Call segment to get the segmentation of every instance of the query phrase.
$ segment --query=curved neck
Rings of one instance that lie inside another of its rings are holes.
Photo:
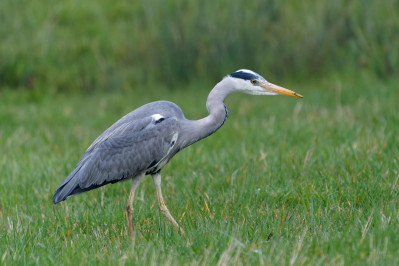
[[[197,120],[187,120],[181,124],[182,132],[185,135],[182,139],[184,147],[188,146],[212,134],[220,128],[224,123],[228,116],[228,110],[224,103],[225,98],[230,94],[234,92],[233,87],[225,83],[222,79],[212,90],[208,96],[206,104],[207,109],[209,113],[207,117]]]

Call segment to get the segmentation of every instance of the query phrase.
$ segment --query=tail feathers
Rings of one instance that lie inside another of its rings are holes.
[[[105,185],[111,183],[115,183],[120,181],[124,179],[106,180],[99,184],[91,184],[86,187],[82,188],[79,184],[82,179],[85,179],[86,171],[87,164],[85,164],[86,160],[77,166],[64,181],[57,189],[54,194],[53,199],[53,203],[56,204],[60,202],[65,200],[70,197]]]
[[[56,190],[53,200],[54,204],[56,204],[67,199],[68,198],[81,193],[101,187],[110,183],[115,183],[121,181],[121,179],[117,179],[119,180],[115,180],[105,181],[100,184],[93,184],[88,187],[84,188],[81,188],[78,183],[79,182],[71,182],[67,183],[64,187],[60,187],[60,188]]]
[[[85,154],[80,161],[77,166],[68,176],[63,182],[57,189],[54,194],[53,199],[53,203],[56,204],[64,200],[73,195],[79,193],[74,193],[74,189],[79,188],[80,173],[83,166],[84,167],[89,160],[91,156],[86,156],[86,154]]]
[[[77,193],[73,193],[75,189],[79,187],[79,178],[76,176],[81,168],[81,166],[79,167],[80,166],[76,167],[64,181],[57,189],[54,194],[53,199],[53,203],[56,204],[62,201],[75,194]]]

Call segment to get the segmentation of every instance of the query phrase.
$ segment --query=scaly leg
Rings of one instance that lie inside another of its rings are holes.
[[[153,180],[156,187],[158,203],[159,208],[161,212],[174,226],[177,229],[184,235],[185,235],[185,232],[184,231],[178,224],[172,216],[169,211],[167,207],[164,202],[164,200],[162,196],[161,185],[161,177],[160,173],[158,173],[153,175],[152,176]]]
[[[133,203],[135,191],[143,178],[146,175],[142,174],[133,178],[130,192],[127,205],[126,206],[126,213],[128,225],[128,230],[130,238],[133,239],[134,235],[134,230],[132,217],[133,211]]]

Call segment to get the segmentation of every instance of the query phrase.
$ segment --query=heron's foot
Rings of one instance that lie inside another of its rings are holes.
[[[163,215],[172,223],[176,230],[180,232],[183,236],[185,236],[185,232],[184,231],[179,225],[174,218],[173,218],[164,202],[163,195],[162,197],[161,182],[161,176],[159,172],[152,176],[153,178],[154,183],[156,187],[158,203],[159,210],[161,211],[162,215]]]
[[[179,226],[174,228],[179,231],[181,234],[182,235],[185,237],[186,236],[185,231],[182,229],[183,228],[178,225]]]
[[[126,214],[128,225],[128,231],[130,239],[133,240],[135,235],[135,234],[132,217],[133,211],[133,210],[132,206],[128,205],[126,207]]]
[[[172,223],[176,230],[180,232],[184,237],[185,235],[185,233],[183,229],[179,225],[170,213],[167,207],[163,201],[164,200],[160,200],[159,203],[159,208],[162,214]]]
[[[126,211],[126,215],[128,224],[128,232],[131,239],[132,240],[134,240],[135,236],[135,232],[133,224],[133,203],[135,191],[137,188],[139,184],[144,177],[145,176],[144,173],[141,174],[133,178],[132,183],[131,189],[130,191],[128,200],[125,211]]]

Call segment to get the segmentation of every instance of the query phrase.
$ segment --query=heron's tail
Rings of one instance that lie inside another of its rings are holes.
[[[56,190],[54,194],[53,199],[54,204],[58,203],[65,200],[70,197],[105,185],[111,183],[115,183],[120,181],[125,178],[119,179],[104,180],[100,183],[92,182],[87,183],[82,186],[82,181],[86,181],[92,175],[87,170],[90,166],[90,157],[85,157],[80,161],[78,165],[69,175],[63,182]]]
[[[78,193],[75,192],[78,187],[79,187],[78,182],[79,178],[76,176],[81,168],[82,166],[83,165],[78,165],[69,175],[64,181],[56,190],[53,197],[53,203],[56,204]]]

